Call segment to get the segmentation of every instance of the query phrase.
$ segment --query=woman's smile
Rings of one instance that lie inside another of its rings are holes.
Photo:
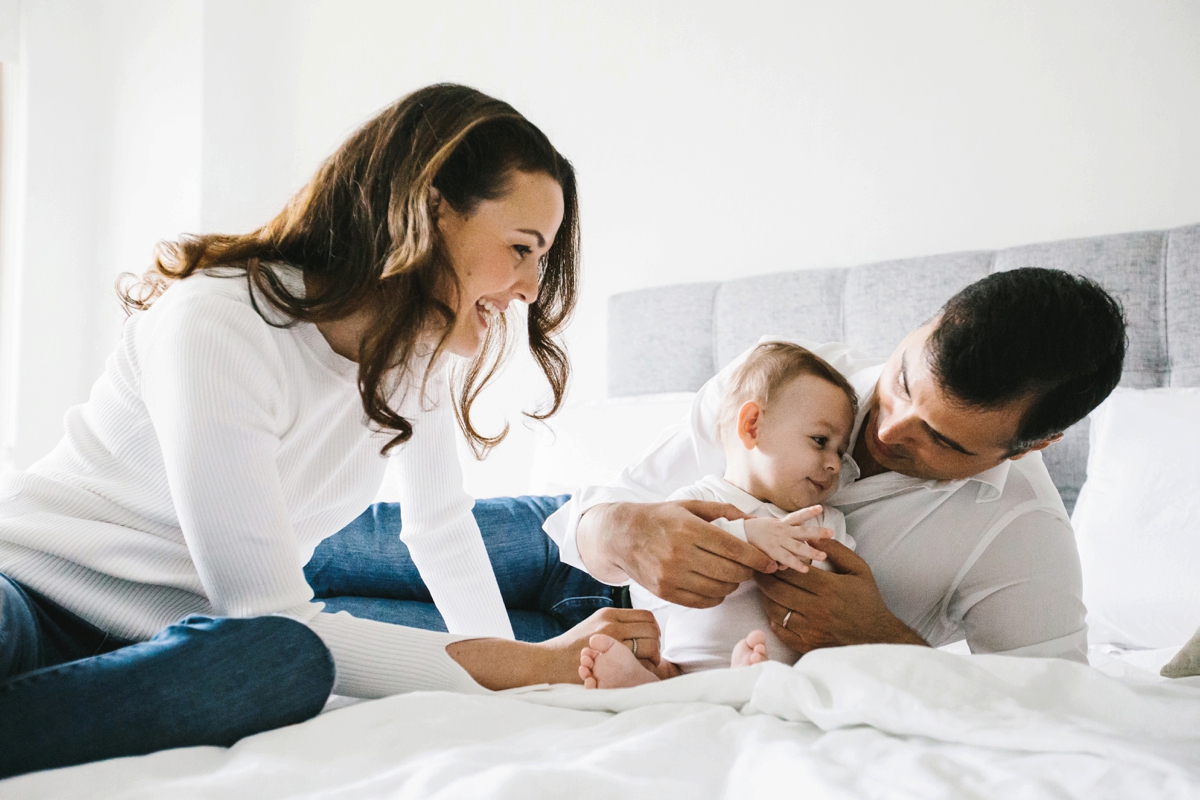
[[[539,263],[553,243],[564,214],[563,192],[556,180],[546,174],[514,171],[508,180],[508,192],[494,200],[483,200],[470,209],[460,211],[441,201],[437,211],[437,224],[459,283],[458,317],[447,340],[447,350],[467,358],[475,356],[484,345],[489,327],[507,310],[514,299],[532,305],[537,299],[539,288]]]
[[[476,302],[476,313],[483,331],[486,331],[490,326],[492,321],[507,311],[507,303],[503,308],[486,297]]]

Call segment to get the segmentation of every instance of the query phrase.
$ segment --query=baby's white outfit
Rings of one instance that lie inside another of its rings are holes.
[[[771,631],[768,619],[760,603],[760,594],[755,581],[749,580],[743,583],[718,606],[707,609],[695,609],[664,601],[636,583],[629,585],[634,608],[652,610],[661,630],[662,656],[685,672],[729,667],[734,646],[757,628],[766,634],[769,659],[792,665],[798,660],[798,654],[789,648]],[[692,499],[729,503],[750,516],[783,518],[789,513],[771,504],[760,500],[716,475],[710,475],[671,494],[670,500]],[[853,550],[855,542],[847,533],[842,513],[827,504],[822,515],[806,522],[804,526],[832,529],[836,540]],[[744,521],[717,519],[713,524],[745,541]],[[829,569],[823,562],[814,562],[814,566]]]

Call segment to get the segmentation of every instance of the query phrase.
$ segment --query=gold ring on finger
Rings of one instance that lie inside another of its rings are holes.
[[[631,638],[631,650],[633,655],[637,658],[638,652],[638,638]]]
[[[792,610],[789,610],[785,615],[782,621],[782,625],[781,625],[784,629],[788,629],[788,623],[792,615]]]

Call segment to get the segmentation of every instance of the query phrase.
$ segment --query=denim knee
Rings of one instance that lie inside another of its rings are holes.
[[[239,618],[192,615],[160,632],[152,641],[201,639],[206,649],[213,648],[216,663],[240,662],[239,679],[246,680],[244,667],[251,666],[255,680],[272,686],[273,691],[285,690],[287,701],[275,705],[280,718],[272,721],[259,720],[264,730],[306,720],[319,713],[332,691],[336,673],[332,655],[319,636],[305,624],[286,616],[270,616]],[[278,684],[281,680],[287,683],[285,688]]]
[[[38,622],[24,592],[6,576],[0,574],[0,681],[37,668],[39,647]]]

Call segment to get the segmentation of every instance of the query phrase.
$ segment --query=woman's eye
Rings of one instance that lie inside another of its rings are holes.
[[[519,244],[512,247],[522,259],[532,253],[532,249],[528,246]]]

